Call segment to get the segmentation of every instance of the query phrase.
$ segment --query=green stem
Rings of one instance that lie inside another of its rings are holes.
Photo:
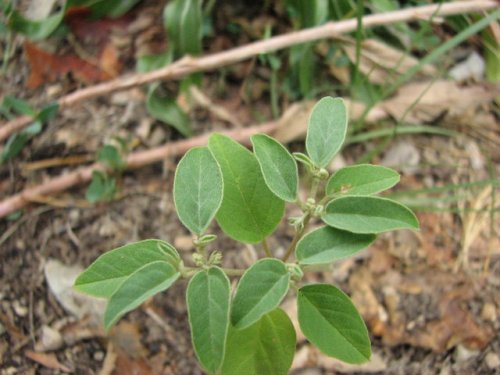
[[[291,243],[282,259],[285,263],[286,262],[294,251],[298,242],[302,237],[309,222],[311,218],[311,214],[310,213],[306,213],[304,217],[303,223],[301,227],[297,231]]]
[[[262,242],[262,246],[265,253],[267,257],[272,258],[273,256],[268,245],[267,238],[264,238]]]
[[[6,42],[3,55],[3,61],[1,71],[2,76],[6,73],[8,65],[10,58],[12,46],[12,36],[10,31],[8,31],[6,37]]]

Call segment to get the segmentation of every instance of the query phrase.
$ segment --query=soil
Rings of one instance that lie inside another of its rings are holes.
[[[0,374],[203,374],[191,348],[184,295],[187,281],[182,281],[128,315],[108,334],[103,331],[97,313],[100,307],[56,289],[72,278],[74,267],[84,268],[105,251],[139,239],[160,238],[174,244],[180,251],[186,263],[190,265],[191,237],[176,217],[172,197],[173,176],[178,158],[170,158],[161,163],[126,172],[120,177],[118,197],[110,202],[91,204],[85,200],[85,186],[51,197],[40,197],[40,203],[29,206],[19,217],[0,220]],[[456,192],[462,196],[450,205],[433,200],[434,211],[416,210],[422,227],[419,232],[401,231],[381,235],[372,247],[353,258],[339,262],[330,270],[306,275],[304,282],[319,281],[335,283],[350,295],[365,319],[371,334],[374,354],[371,362],[362,366],[348,366],[324,356],[298,335],[297,352],[291,374],[486,374],[500,373],[499,309],[500,305],[500,241],[497,234],[499,218],[489,210],[494,189],[487,185]],[[152,119],[145,109],[145,88],[136,89],[89,101],[63,111],[14,159],[0,166],[0,199],[76,167],[67,163],[67,157],[78,155],[88,162],[102,145],[118,136],[126,140],[132,149],[143,149],[181,138],[176,131]],[[481,141],[472,131],[461,129],[462,134],[454,138],[429,135],[398,137],[373,158],[374,163],[382,162],[396,142],[415,149],[420,160],[404,172],[398,191],[487,179],[499,166],[494,143]],[[267,81],[268,69],[256,68],[254,62],[246,62],[219,72],[205,74],[200,90],[219,107],[238,117],[243,124],[254,124],[271,116]],[[15,38],[15,51],[1,84],[1,93],[24,98],[36,107],[85,84],[69,74],[31,90],[26,87],[30,73],[20,37]],[[238,244],[225,236],[214,223],[211,228],[218,237],[215,247],[223,251],[225,267],[247,267],[261,252],[261,248]],[[196,135],[233,126],[209,109],[187,105]],[[283,222],[269,241],[274,254],[281,255],[293,236],[292,228]],[[349,164],[378,145],[375,140],[345,148],[341,156]],[[206,48],[213,50],[248,41],[250,34],[239,37],[222,35]],[[134,50],[143,31],[129,40],[131,50],[123,51],[124,73],[133,70]],[[163,6],[147,0],[137,12],[154,13]],[[219,22],[244,12],[226,4]],[[56,158],[61,162],[52,167],[34,168],[34,161]],[[290,295],[283,307],[293,316],[294,295]],[[155,35],[149,41],[152,50],[164,42]],[[303,142],[297,141],[289,146],[296,151],[301,150]],[[491,113],[492,107],[483,105],[482,113]],[[155,19],[150,28],[157,27],[161,20]],[[176,84],[167,84],[167,90],[175,89]],[[440,197],[452,199],[454,192]],[[296,213],[291,206],[286,213]]]

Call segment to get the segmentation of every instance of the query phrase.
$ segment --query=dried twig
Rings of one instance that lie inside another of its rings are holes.
[[[355,30],[357,26],[356,18],[338,22],[330,22],[324,25],[290,33],[255,42],[250,44],[199,58],[186,57],[161,69],[141,74],[133,74],[76,91],[57,100],[61,108],[66,108],[85,100],[159,80],[170,80],[180,78],[192,73],[212,70],[224,66],[236,63],[263,53],[267,53],[286,48],[299,44],[329,38],[333,38],[337,35]],[[365,28],[414,20],[419,20],[424,18],[484,11],[499,7],[496,0],[476,0],[474,1],[461,1],[417,7],[380,14],[374,14],[363,17],[363,27]],[[32,118],[28,116],[22,116],[0,126],[0,141],[4,140],[11,134],[29,124]]]
[[[92,171],[103,167],[96,163],[86,167],[63,175],[47,181],[39,185],[25,189],[21,192],[0,202],[0,218],[4,217],[17,210],[26,206],[31,202],[40,201],[40,197],[60,192],[83,183],[91,180]],[[169,143],[153,149],[138,152],[130,154],[127,159],[127,168],[132,169],[163,160],[167,157],[183,154],[192,147],[206,145],[209,135],[208,133],[200,136],[184,140]],[[240,128],[228,131],[223,133],[243,143],[248,143],[251,135],[258,133],[271,133],[279,127],[279,122],[271,122],[266,124],[244,128]]]

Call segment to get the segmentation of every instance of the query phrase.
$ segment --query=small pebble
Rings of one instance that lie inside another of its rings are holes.
[[[455,352],[455,361],[458,363],[462,363],[467,361],[475,357],[479,354],[479,351],[475,350],[471,350],[466,348],[462,345],[458,345]]]
[[[17,316],[22,317],[26,317],[28,313],[28,309],[24,306],[18,301],[14,301],[12,305],[13,309]]]
[[[489,352],[485,357],[485,362],[489,369],[493,370],[495,369],[499,369],[500,367],[500,360],[499,356],[495,353],[493,352]]]
[[[105,356],[104,352],[100,351],[96,351],[98,352],[95,352],[93,356],[94,360],[98,361],[102,361],[103,360]]]
[[[40,342],[36,344],[35,349],[38,351],[51,351],[60,349],[63,345],[64,342],[60,332],[46,325],[43,325],[41,331],[41,337]]]
[[[484,320],[488,321],[495,322],[497,318],[496,307],[491,303],[485,303],[482,309],[481,314],[481,318]]]

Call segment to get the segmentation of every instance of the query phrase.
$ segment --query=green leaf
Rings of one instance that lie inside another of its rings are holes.
[[[311,171],[314,169],[314,165],[311,159],[305,154],[298,152],[294,152],[292,155],[296,161],[297,161],[302,164],[310,171]]]
[[[295,160],[285,147],[279,142],[265,134],[258,134],[251,137],[252,144],[265,181],[270,190],[280,198],[293,203],[296,199],[298,188],[298,170]]]
[[[243,329],[253,324],[270,311],[278,307],[285,296],[289,288],[290,275],[287,270],[286,265],[278,259],[267,258],[258,261],[246,271],[239,282],[232,306],[231,315],[231,321],[234,327],[238,329]]]
[[[256,158],[251,152],[230,138],[220,134],[213,134],[209,139],[209,148],[220,166],[223,175],[224,193],[222,204],[216,216],[217,221],[224,232],[231,237],[239,241],[249,243],[257,243],[273,232],[284,214],[284,201],[275,196],[266,185]]]
[[[405,206],[389,199],[369,196],[347,196],[335,199],[326,206],[325,211],[322,218],[324,222],[330,226],[356,233],[379,233],[399,229],[419,229],[418,220],[412,211]]]
[[[98,152],[97,157],[98,161],[105,165],[105,166],[113,171],[120,171],[125,167],[126,163],[123,159],[118,148],[112,145],[104,145]]]
[[[137,61],[137,71],[141,73],[149,72],[150,71],[159,69],[171,63],[173,58],[172,53],[169,51],[163,53],[154,55],[149,55],[141,56]]]
[[[31,107],[27,101],[8,95],[4,97],[2,105],[5,110],[12,110],[17,113],[33,117],[35,117],[36,113],[34,109]]]
[[[322,227],[311,232],[306,235],[298,242],[296,250],[296,257],[300,264],[323,264],[332,262],[349,256],[369,246],[377,237],[372,234],[357,234],[329,227]]]
[[[210,373],[214,373],[219,370],[222,364],[224,356],[229,323],[230,292],[231,292],[229,279],[221,269],[217,267],[212,267],[209,269],[198,273],[193,277],[189,283],[186,296],[191,334],[193,345],[198,359],[205,370]]]
[[[100,17],[107,16],[113,18],[119,17],[125,14],[141,0],[105,0],[103,1],[99,1],[95,4],[91,6],[92,13],[93,17],[102,18]]]
[[[400,178],[399,174],[392,169],[381,166],[366,164],[361,164],[342,168],[337,171],[329,180],[326,186],[326,191],[328,195],[340,193],[347,195],[370,195],[375,194],[390,188],[399,182]]]
[[[284,311],[278,308],[262,317],[259,321],[244,330],[240,330],[230,327],[226,348],[226,353],[222,369],[222,375],[287,375],[291,366],[295,352],[296,337],[293,325],[289,318]]]
[[[223,192],[222,174],[219,166],[207,147],[200,147],[190,149],[181,160],[177,167],[174,182],[174,200],[178,215],[183,224],[190,230],[198,235],[204,232],[214,217],[222,202]]]
[[[160,96],[157,91],[157,85],[151,85],[146,101],[146,106],[149,113],[156,119],[170,125],[180,132],[183,136],[188,137],[192,135],[192,130],[190,126],[190,120],[186,113],[182,110],[174,99]]]
[[[315,104],[309,119],[306,141],[306,149],[308,154],[317,167],[325,167],[339,151],[345,139],[347,128],[347,111],[343,99],[339,98],[325,97]]]
[[[163,241],[157,240],[145,240],[125,245],[105,253],[98,258],[76,279],[74,287],[80,291],[93,296],[106,298],[110,298],[120,285],[135,272],[149,263],[160,261],[169,262],[172,266],[176,267],[180,260],[178,253],[171,245]]]
[[[30,20],[22,16],[19,12],[15,11],[11,15],[9,24],[12,29],[27,36],[29,38],[33,40],[38,40],[47,38],[60,24],[64,16],[65,6],[64,9],[42,20],[38,21]]]
[[[316,284],[303,287],[298,291],[298,319],[302,331],[307,338],[325,354],[351,364],[357,364],[369,361],[371,354],[371,345],[366,326],[355,307],[347,295],[333,285],[323,284]]]
[[[137,270],[126,278],[117,288],[110,298],[104,316],[104,323],[106,330],[109,330],[113,324],[125,314],[137,307],[149,298],[162,291],[167,289],[177,280],[180,275],[169,262],[161,261],[156,261],[147,264]]]
[[[294,46],[290,48],[290,74],[294,87],[298,87],[303,98],[310,96],[314,86],[316,65],[314,50],[314,43],[307,43]]]
[[[54,118],[57,114],[59,110],[59,105],[57,102],[53,102],[44,106],[40,111],[36,117],[40,122],[44,123]]]
[[[203,24],[202,15],[202,0],[173,0],[168,3],[164,11],[164,20],[170,42],[174,51],[175,58],[187,54],[196,55],[202,52],[202,47],[201,43],[202,35],[202,28]]]
[[[94,170],[92,173],[92,180],[86,192],[85,198],[90,202],[93,203],[100,201],[105,201],[112,200],[116,193],[116,179],[112,177],[108,176],[104,173],[98,170]]]
[[[38,121],[36,121],[18,133],[13,134],[6,143],[1,155],[1,159],[0,159],[2,163],[16,156],[21,152],[24,147],[33,136],[40,133],[42,129],[42,124]]]

